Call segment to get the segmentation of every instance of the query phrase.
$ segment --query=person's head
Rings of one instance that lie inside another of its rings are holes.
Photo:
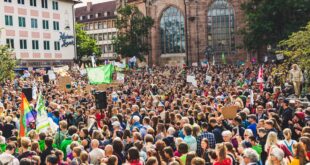
[[[31,144],[31,148],[30,146],[31,150],[32,151],[37,151],[39,148],[39,143],[37,141],[33,141]]]
[[[279,148],[275,146],[271,147],[269,156],[268,161],[270,164],[282,164],[285,155],[282,149]]]
[[[27,137],[22,137],[21,140],[21,145],[24,149],[28,149],[29,148],[31,144],[31,140]]]
[[[148,158],[145,165],[158,165],[158,162],[156,157],[152,157]]]
[[[209,142],[207,138],[203,138],[201,141],[201,147],[203,150],[207,150],[209,147]]]
[[[191,151],[187,154],[186,159],[186,164],[191,164],[192,159],[195,157],[196,157],[196,152]]]
[[[310,138],[308,137],[303,136],[300,138],[300,142],[302,143],[305,150],[305,151],[309,152],[310,150]]]
[[[91,145],[92,149],[95,149],[99,147],[99,141],[96,139],[94,139],[91,141]]]
[[[253,124],[251,123],[256,123],[257,118],[256,115],[252,114],[250,115],[248,115],[248,118],[247,116],[249,123]]]
[[[11,143],[9,143],[6,147],[6,152],[10,154],[14,154],[15,152],[16,147],[15,144]]]
[[[105,146],[105,147],[104,151],[105,149],[105,154],[107,157],[112,155],[113,153],[113,146],[112,145],[109,145]]]
[[[233,135],[231,131],[227,130],[225,131],[224,132],[223,130],[222,135],[224,142],[230,142],[231,139]]]
[[[72,153],[74,158],[80,157],[82,151],[81,147],[77,146],[79,147],[75,147],[74,146],[73,151]]]
[[[71,136],[76,133],[77,133],[78,130],[76,126],[73,125],[69,127],[68,132],[69,136]]]
[[[55,154],[58,160],[59,161],[63,160],[64,156],[63,152],[60,150],[55,150]]]
[[[264,111],[264,109],[262,105],[258,105],[256,109],[256,113],[258,114],[262,114]]]
[[[46,161],[46,165],[57,165],[58,164],[58,160],[56,156],[57,155],[51,154],[53,155],[48,155],[46,158],[45,163]]]
[[[248,148],[244,150],[243,153],[243,159],[245,164],[254,163],[258,162],[259,160],[259,156],[256,151],[251,148]]]
[[[271,145],[276,145],[278,141],[277,134],[274,132],[270,132],[267,137],[265,148],[265,150],[269,150],[269,147],[273,146]]]
[[[118,163],[118,157],[114,155],[112,155],[108,158],[107,165],[117,165]]]
[[[35,160],[28,158],[22,158],[19,163],[21,165],[31,165],[36,164]],[[45,163],[48,165],[57,165],[55,164],[49,164]]]
[[[41,140],[45,140],[46,136],[46,133],[45,132],[41,132],[39,135],[39,139]]]
[[[257,131],[258,136],[261,138],[262,138],[266,135],[266,131],[267,132],[265,128],[258,128]]]
[[[151,135],[150,134],[146,134],[144,138],[145,143],[154,143],[154,137]]]
[[[139,152],[137,148],[135,147],[131,147],[128,151],[128,153],[127,158],[129,162],[136,161],[140,159]]]
[[[190,125],[188,124],[186,124],[186,126],[185,124],[183,128],[185,136],[189,136],[192,135],[192,129]]]
[[[293,144],[293,149],[294,157],[298,159],[299,159],[300,163],[301,164],[305,164],[306,162],[305,155],[306,157],[306,152],[304,148],[302,143],[300,142]]]
[[[114,152],[119,154],[120,153],[121,153],[124,147],[124,146],[121,140],[119,139],[114,139],[112,144],[113,148],[113,150]]]
[[[164,155],[167,160],[171,159],[174,155],[173,149],[170,147],[165,147],[163,151],[164,151]]]
[[[264,128],[265,126],[265,129],[269,130],[274,128],[274,121],[272,120],[266,120],[265,123]]]
[[[215,161],[213,160],[217,160],[217,158],[218,158],[215,150],[212,149],[208,151],[208,157],[211,159],[209,160]]]
[[[82,163],[84,163],[88,162],[89,158],[89,156],[87,152],[86,151],[82,151],[80,155],[80,160],[81,158]]]
[[[66,130],[68,126],[67,121],[65,120],[61,120],[59,123],[60,129],[62,130]]]
[[[248,140],[248,137],[253,136],[253,133],[251,129],[245,129],[244,133],[243,137],[244,135],[244,139]]]
[[[45,142],[46,148],[51,148],[53,144],[53,139],[51,137],[47,137],[46,139],[45,137]]]
[[[192,159],[191,164],[192,165],[205,165],[205,160],[199,157],[196,157]]]
[[[291,129],[287,128],[286,127],[283,131],[283,134],[286,140],[290,140],[291,139],[291,135],[292,135]]]
[[[176,131],[175,130],[173,127],[169,127],[167,131],[168,135],[174,135]]]
[[[180,143],[178,147],[178,151],[181,155],[184,154],[188,153],[188,146],[185,142],[181,142],[183,143]]]
[[[227,149],[224,143],[220,143],[222,144],[217,144],[216,147],[216,152],[219,162],[222,162],[225,158],[226,160]]]

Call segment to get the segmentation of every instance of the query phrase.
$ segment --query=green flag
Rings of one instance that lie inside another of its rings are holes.
[[[108,84],[112,82],[112,76],[114,69],[113,65],[111,64],[107,65],[106,65],[94,68],[87,68],[88,79],[90,84],[92,85],[103,84]]]
[[[222,52],[222,61],[225,65],[226,63],[226,61],[225,54],[226,53]]]

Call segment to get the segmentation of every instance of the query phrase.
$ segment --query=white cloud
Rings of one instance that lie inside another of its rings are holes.
[[[83,3],[81,3],[74,6],[77,7],[86,6],[87,1],[88,2],[92,2],[93,4],[98,3],[110,1],[112,0],[82,0]]]

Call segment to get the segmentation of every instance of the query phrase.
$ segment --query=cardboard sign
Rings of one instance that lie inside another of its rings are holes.
[[[231,105],[229,106],[223,107],[222,109],[222,113],[225,119],[232,119],[236,117],[237,111],[239,108],[239,107],[235,105]]]
[[[59,89],[64,90],[66,90],[68,86],[69,83],[71,86],[71,80],[72,82],[71,77],[67,76],[65,77],[59,77],[58,84]]]

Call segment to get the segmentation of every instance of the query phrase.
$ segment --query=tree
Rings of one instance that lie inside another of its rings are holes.
[[[274,73],[279,72],[280,72],[284,75],[288,75],[287,74],[290,69],[291,64],[298,64],[302,70],[306,73],[310,74],[310,23],[309,21],[308,25],[301,30],[292,34],[289,38],[280,42],[278,46],[279,46],[281,50],[280,50],[276,53],[282,54],[285,56],[285,60],[279,67],[274,70]]]
[[[144,16],[139,10],[138,8],[134,6],[126,5],[118,10],[119,15],[116,22],[116,27],[118,30],[118,36],[113,38],[113,42],[114,48],[116,53],[120,54],[125,57],[131,57],[135,56],[141,60],[145,59],[143,55],[148,54],[150,49],[150,45],[148,42],[148,36],[150,28],[153,26],[154,22],[152,18],[148,16]]]
[[[310,16],[310,1],[300,0],[249,0],[240,5],[245,14],[246,23],[246,27],[240,31],[244,38],[244,43],[245,47],[249,50],[255,50],[257,51],[267,45],[276,46],[278,42],[282,40],[287,38],[291,33],[299,30],[299,28],[305,26]]]
[[[101,50],[97,44],[97,41],[89,36],[82,28],[84,26],[81,24],[76,24],[75,28],[76,32],[76,37],[77,55],[77,60],[80,65],[81,63],[81,59],[84,57],[92,56],[94,54],[97,56],[101,55]]]
[[[0,83],[4,82],[4,81],[9,79],[13,79],[15,74],[14,75],[14,70],[16,66],[16,61],[13,57],[12,55],[12,51],[8,46],[4,45],[0,45],[0,62],[1,60],[0,67]]]

